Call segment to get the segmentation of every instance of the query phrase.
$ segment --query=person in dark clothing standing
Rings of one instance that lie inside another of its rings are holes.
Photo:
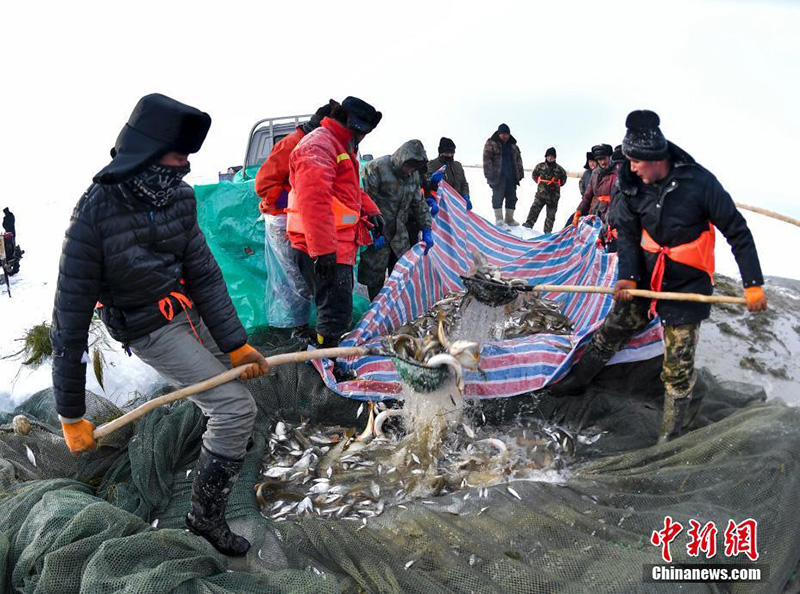
[[[247,335],[235,311],[220,270],[198,225],[195,191],[181,179],[189,172],[188,154],[199,151],[212,121],[208,114],[158,93],[141,98],[111,151],[112,161],[94,177],[94,182],[79,200],[67,229],[60,262],[51,331],[54,396],[66,443],[72,453],[94,449],[93,424],[84,418],[89,324],[98,301],[101,317],[112,337],[153,367],[172,384],[183,387],[206,380],[233,367],[248,365],[241,379],[255,378],[269,371],[265,358],[247,343]],[[231,531],[224,517],[228,498],[239,475],[257,411],[254,399],[243,383],[231,382],[191,397],[208,419],[192,488],[190,510],[186,517],[187,528],[209,541],[221,553],[234,556],[245,555],[251,543]]]
[[[597,163],[594,158],[593,151],[586,152],[586,161],[584,167],[585,170],[579,182],[579,191],[582,198],[586,190],[592,173],[597,166]]]
[[[484,174],[493,192],[492,200],[497,226],[519,226],[518,222],[514,220],[513,216],[517,201],[516,190],[524,175],[521,153],[515,138],[511,135],[509,127],[505,124],[501,124],[496,131],[485,143],[483,155],[483,162]],[[505,220],[503,216],[503,204],[505,200]]]
[[[735,206],[730,196],[712,174],[694,161],[690,155],[664,137],[657,114],[647,110],[631,112],[626,121],[627,132],[622,143],[622,152],[628,160],[620,165],[619,194],[613,217],[618,230],[618,280],[615,287],[615,305],[584,351],[578,363],[566,378],[549,389],[552,396],[579,395],[616,352],[648,324],[651,315],[658,313],[664,328],[664,362],[661,377],[665,387],[663,419],[659,437],[660,443],[675,438],[693,421],[700,407],[700,400],[692,398],[696,377],[694,359],[701,322],[710,316],[710,305],[705,303],[674,301],[651,301],[632,297],[627,291],[638,287],[652,290],[711,295],[713,291],[714,226],[720,230],[730,244],[741,274],[748,310],[754,312],[765,310],[768,304],[762,287],[764,282],[754,241],[746,222]]]
[[[592,151],[598,166],[593,171],[581,202],[574,216],[573,224],[577,224],[579,218],[588,214],[599,216],[603,222],[611,200],[611,194],[617,179],[617,170],[611,162],[613,150],[610,144],[600,144],[593,147]]]
[[[533,180],[537,183],[537,192],[524,226],[532,229],[542,209],[546,206],[546,217],[544,227],[544,234],[551,233],[553,227],[560,197],[560,188],[567,180],[567,174],[563,167],[556,163],[556,151],[555,147],[549,147],[545,154],[545,161],[536,165],[532,173]]]
[[[2,224],[3,228],[6,233],[10,233],[16,238],[15,223],[15,216],[7,206],[3,210],[4,214]]]
[[[456,144],[450,139],[443,136],[440,140],[438,148],[438,157],[428,162],[427,167],[427,171],[428,181],[431,185],[430,189],[434,191],[438,187],[438,183],[443,179],[457,192],[466,200],[467,210],[472,210],[472,204],[469,196],[470,190],[462,164],[454,159]],[[443,177],[438,180],[434,177],[436,173],[442,166],[446,166]]]

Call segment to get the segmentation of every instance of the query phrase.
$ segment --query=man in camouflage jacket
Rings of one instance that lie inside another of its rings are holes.
[[[543,207],[546,207],[546,217],[544,227],[544,234],[552,232],[560,196],[560,187],[566,183],[567,174],[563,167],[556,163],[556,151],[555,147],[549,147],[545,154],[545,161],[539,164],[534,168],[532,176],[537,185],[537,192],[526,221],[523,225],[528,228],[533,228]]]
[[[386,244],[379,247],[371,246],[362,252],[358,270],[358,281],[368,287],[370,299],[374,299],[383,286],[387,272],[391,273],[395,263],[417,242],[417,237],[410,238],[407,229],[408,220],[412,213],[421,226],[427,252],[433,244],[431,232],[431,216],[429,208],[422,194],[419,170],[427,165],[428,159],[421,141],[414,139],[406,142],[391,155],[386,155],[370,162],[363,169],[363,187],[379,208],[385,220],[383,234]]]

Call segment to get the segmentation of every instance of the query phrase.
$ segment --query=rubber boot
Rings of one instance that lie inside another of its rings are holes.
[[[496,209],[498,208],[494,209],[495,217],[496,218],[495,225],[499,227],[504,227],[505,225],[503,218],[503,210],[502,208]]]
[[[505,213],[505,222],[508,226],[512,227],[519,226],[519,224],[513,217],[515,210],[506,208]]]
[[[691,404],[691,397],[677,399],[673,399],[665,395],[662,423],[659,435],[658,443],[662,444],[675,439],[680,436],[684,427],[687,423],[688,414]]]
[[[250,547],[249,541],[231,531],[225,519],[225,512],[229,497],[243,464],[243,460],[232,460],[213,454],[203,446],[197,463],[195,477],[192,487],[191,508],[186,517],[186,524],[190,531],[204,538],[222,554],[236,557],[245,555]]]
[[[547,394],[555,397],[578,396],[582,395],[591,382],[602,370],[613,354],[608,355],[600,352],[591,342],[582,355],[580,361],[575,365],[566,378],[547,388]]]
[[[316,346],[321,349],[334,348],[339,346],[339,337],[327,337],[317,334]]]
[[[315,341],[316,333],[307,325],[297,326],[292,329],[291,338],[300,342],[308,344],[313,345]]]

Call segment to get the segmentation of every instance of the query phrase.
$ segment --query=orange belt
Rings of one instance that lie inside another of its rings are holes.
[[[612,200],[610,195],[602,195],[600,196],[596,196],[595,198],[600,202],[608,203]]]
[[[170,322],[174,319],[174,310],[172,302],[172,298],[176,299],[181,306],[184,312],[186,312],[189,323],[199,343],[202,344],[202,340],[199,336],[189,314],[188,310],[193,307],[191,300],[185,295],[179,292],[170,292],[169,295],[161,299],[158,303],[159,308],[163,316]],[[182,280],[180,284],[184,284]]]
[[[674,261],[703,271],[708,274],[713,285],[713,276],[715,268],[714,248],[715,244],[715,233],[713,225],[709,222],[709,229],[701,233],[697,239],[687,243],[672,247],[663,247],[654,240],[643,227],[640,246],[646,251],[659,254],[651,278],[651,290],[660,292],[662,287],[665,268],[665,261],[667,257]],[[656,312],[656,300],[652,300],[649,312],[653,317]]]
[[[548,180],[543,178],[541,176],[537,178],[537,184],[541,183],[545,183],[549,185],[555,184],[559,186],[559,188],[561,184],[559,179],[557,178],[553,178]]]

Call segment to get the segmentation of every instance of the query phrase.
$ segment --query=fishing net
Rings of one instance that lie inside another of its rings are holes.
[[[187,400],[157,409],[126,430],[115,432],[99,451],[73,459],[61,439],[50,390],[40,393],[0,422],[0,591],[29,592],[566,592],[672,592],[676,584],[645,583],[643,566],[660,562],[660,549],[650,543],[651,532],[662,528],[666,514],[686,528],[672,544],[674,563],[698,563],[686,551],[688,521],[715,522],[720,531],[717,562],[737,560],[722,556],[722,532],[728,521],[758,520],[758,564],[768,570],[761,582],[720,586],[724,592],[778,592],[792,579],[800,554],[800,467],[800,410],[766,400],[762,389],[719,381],[702,372],[697,392],[704,395],[703,410],[694,430],[668,445],[654,446],[660,420],[660,360],[609,366],[586,397],[557,401],[525,396],[479,402],[487,424],[500,431],[521,415],[533,415],[574,431],[590,429],[602,437],[592,443],[578,440],[573,461],[557,478],[499,484],[481,492],[473,489],[393,507],[366,522],[310,518],[276,523],[261,516],[252,487],[259,482],[267,441],[277,419],[306,419],[355,426],[358,403],[330,392],[311,365],[285,365],[248,384],[260,407],[253,439],[227,512],[231,525],[253,543],[245,559],[227,559],[182,527],[205,419]],[[118,408],[99,397],[88,394],[88,416],[98,423],[112,418],[139,401]],[[264,334],[252,338],[268,354],[298,347],[280,336]],[[11,431],[12,416],[23,412],[34,424],[28,436]],[[708,591],[708,585],[686,583],[681,591]]]

